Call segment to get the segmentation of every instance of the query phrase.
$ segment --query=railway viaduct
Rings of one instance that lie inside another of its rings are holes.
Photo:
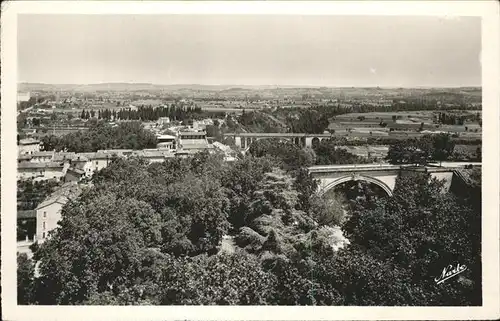
[[[324,139],[328,139],[334,136],[334,134],[316,134],[294,133],[227,133],[223,136],[235,138],[235,145],[244,150],[248,149],[251,144],[256,141],[261,139],[272,138],[285,139],[290,141],[299,146],[304,147],[312,147],[315,143],[323,140]]]

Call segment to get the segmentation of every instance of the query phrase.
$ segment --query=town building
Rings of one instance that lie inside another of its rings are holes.
[[[178,147],[177,152],[181,152],[185,151],[196,152],[208,150],[208,151],[213,150],[213,146],[210,144],[208,142],[205,131],[178,131]]]
[[[19,130],[26,136],[34,136],[32,135],[36,134],[36,129],[34,128],[23,128]]]
[[[23,154],[18,156],[18,165],[17,180],[32,179],[36,181],[54,179],[66,182],[78,182],[86,178],[90,178],[95,172],[107,167],[112,162],[114,158],[142,157],[151,162],[162,162],[169,158],[178,157],[188,157],[202,151],[214,152],[219,149],[226,155],[225,159],[229,161],[235,159],[230,147],[216,142],[209,144],[205,131],[181,131],[178,137],[170,135],[161,135],[157,149],[132,150],[128,149],[100,150],[96,152],[81,153],[67,152],[43,151],[34,152],[30,154]]]
[[[200,121],[193,121],[192,128],[195,130],[206,130],[206,124],[204,122]]]
[[[27,139],[22,139],[19,141],[18,148],[19,154],[23,155],[26,154],[32,154],[40,151],[40,146],[41,144],[39,140],[31,138],[25,138]]]
[[[45,241],[48,236],[49,232],[57,228],[58,223],[61,219],[61,213],[62,207],[70,200],[66,197],[62,196],[56,196],[48,199],[41,203],[36,209],[36,240],[41,243]]]
[[[34,181],[49,180],[53,179],[56,180],[60,180],[64,177],[69,166],[69,163],[55,162],[46,162],[42,163],[32,162],[22,162],[18,164],[17,177],[18,180],[27,179],[33,179]]]
[[[43,163],[52,162],[54,157],[55,152],[53,151],[40,151],[32,154],[31,155],[30,162],[33,163]]]
[[[119,154],[100,151],[98,152],[84,153],[80,153],[80,157],[81,156],[85,157],[91,161],[91,168],[93,174],[97,171],[107,167],[111,162],[114,157],[119,157]]]
[[[62,217],[61,212],[63,207],[68,201],[76,199],[81,192],[81,187],[75,183],[66,183],[45,200],[36,207],[36,231],[35,240],[42,244],[49,236],[49,233],[58,227],[58,224]]]
[[[93,169],[91,160],[84,156],[83,156],[78,155],[77,158],[71,160],[70,165],[70,169],[77,169],[84,172],[85,177],[90,178],[93,174]]]
[[[192,155],[194,155],[194,153],[189,151],[190,150],[179,150],[175,152],[175,157],[180,158],[186,158]]]
[[[175,150],[176,148],[176,143],[177,139],[175,136],[169,135],[158,135],[157,138],[157,148],[160,149]]]
[[[130,155],[135,151],[131,149],[109,149],[107,150],[98,150],[97,153],[102,153],[112,155],[119,157],[125,157]]]
[[[57,152],[53,154],[53,156],[52,161],[57,162],[70,162],[75,159],[78,158],[78,154],[77,154],[73,152]]]
[[[30,92],[18,92],[17,95],[17,102],[26,102],[30,100],[31,96]]]
[[[64,181],[67,182],[78,182],[86,178],[86,174],[85,171],[79,168],[75,167],[69,167],[67,171],[65,176],[64,177]]]
[[[214,123],[212,119],[208,118],[206,119],[197,121],[193,121],[193,125],[192,126],[194,130],[206,130],[206,126],[211,125]]]
[[[156,163],[163,162],[166,160],[164,159],[175,157],[175,155],[172,151],[168,150],[139,150],[141,151],[136,151],[131,155],[137,157],[141,157],[147,160],[151,163]]]
[[[168,117],[160,117],[157,122],[157,123],[161,125],[165,124],[169,124],[170,122],[170,118]]]
[[[24,154],[22,155],[18,155],[17,162],[18,160],[18,163],[26,162],[30,162],[32,157],[32,156],[28,154]]]

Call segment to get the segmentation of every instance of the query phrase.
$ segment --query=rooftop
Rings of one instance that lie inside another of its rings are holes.
[[[70,168],[69,167],[68,172],[73,172],[77,174],[81,175],[85,174],[85,171],[77,167],[72,167],[74,168]]]
[[[183,143],[182,145],[182,149],[186,150],[201,149],[211,149],[214,147],[211,145],[207,144],[203,144],[197,143],[189,144]]]
[[[231,147],[229,146],[216,141],[211,144],[218,148],[226,152],[228,152],[232,151]]]
[[[27,139],[22,139],[19,141],[19,145],[25,145],[40,144],[40,141],[36,139],[30,138],[25,138]]]
[[[22,162],[18,164],[18,169],[40,168],[63,168],[64,166],[65,165],[59,162],[54,162],[38,163],[26,162]]]
[[[79,153],[80,160],[85,159],[89,160],[94,156],[95,152],[82,152],[84,153]]]
[[[53,204],[53,203],[66,204],[69,200],[74,199],[79,196],[82,191],[81,186],[74,182],[68,182],[63,185],[55,191],[47,198],[40,204],[38,205],[37,209]]]
[[[67,197],[63,196],[51,196],[38,205],[36,209],[44,208],[45,207],[50,205],[54,203],[58,203],[63,205],[67,203],[69,200]]]
[[[90,160],[97,159],[111,159],[113,155],[114,154],[119,155],[123,153],[115,152],[117,151],[113,152],[106,151],[108,152],[101,151],[97,151],[99,152],[91,152],[83,153],[79,153],[79,155],[84,157]]]
[[[158,134],[157,139],[176,139],[176,137],[171,135],[159,135]]]
[[[80,154],[77,154],[76,158],[72,159],[73,162],[86,162],[90,160],[86,157]]]
[[[194,131],[181,131],[180,130],[179,135],[206,135],[206,132],[202,130],[203,131],[196,131],[192,130]]]
[[[72,163],[71,168],[72,169],[76,169],[83,170],[87,164],[88,163],[83,161],[80,161]]]
[[[18,157],[18,161],[29,160],[33,157],[32,156],[28,154],[24,154],[26,155],[19,155]]]
[[[144,157],[148,158],[149,157],[170,157],[174,155],[172,153],[167,151],[153,150],[140,150],[142,151],[137,151],[132,154],[135,156]]]
[[[70,160],[76,159],[78,156],[76,153],[72,152],[57,152],[59,153],[55,153],[53,157],[53,161],[57,161]]]
[[[67,182],[55,190],[53,194],[51,195],[63,195],[67,196],[71,198],[80,194],[81,190],[81,185],[80,185],[75,182]]]
[[[123,153],[130,153],[134,151],[135,150],[129,149],[110,149],[108,150],[98,150],[97,153],[113,154],[114,153],[120,154]]]
[[[37,152],[34,152],[32,155],[32,157],[51,157],[55,154],[54,153],[53,151],[41,151]]]
[[[481,177],[481,172],[477,170],[477,168],[466,169],[462,168],[457,170],[458,174],[462,177],[465,182],[470,185],[480,185]]]

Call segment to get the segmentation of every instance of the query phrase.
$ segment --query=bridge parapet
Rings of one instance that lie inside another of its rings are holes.
[[[374,165],[372,164],[368,166],[364,164],[362,165],[322,165],[309,167],[308,169],[310,173],[323,173],[344,172],[367,171],[391,171],[398,170],[402,168],[400,165],[392,165],[386,164]]]
[[[381,171],[385,171],[398,170],[402,169],[406,170],[423,171],[432,173],[439,172],[450,172],[464,168],[464,165],[458,164],[455,166],[438,167],[434,166],[425,166],[403,165],[381,164],[347,164],[345,165],[318,165],[309,167],[308,169],[310,173],[333,173],[338,172],[375,171],[373,172]]]

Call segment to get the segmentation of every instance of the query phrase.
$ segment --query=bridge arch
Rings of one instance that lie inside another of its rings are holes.
[[[324,187],[320,189],[319,194],[321,196],[325,195],[329,191],[335,187],[343,183],[350,181],[365,181],[373,184],[378,186],[390,197],[392,197],[393,193],[391,189],[387,184],[380,180],[376,178],[364,175],[353,174],[355,175],[352,175],[340,177],[331,182]]]

